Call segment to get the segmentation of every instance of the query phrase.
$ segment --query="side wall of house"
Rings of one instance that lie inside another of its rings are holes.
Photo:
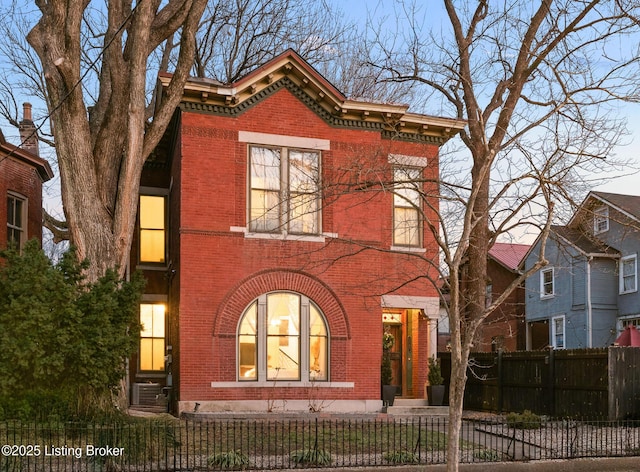
[[[7,220],[7,193],[12,192],[28,201],[26,232],[27,230],[27,239],[37,238],[38,242],[42,240],[42,180],[34,167],[10,157],[6,158],[0,154],[0,217],[3,227],[0,233],[0,248],[5,248],[7,241],[7,232],[6,228]]]
[[[479,328],[477,341],[473,349],[479,352],[489,352],[498,348],[508,351],[525,350],[524,289],[520,287],[513,291],[508,297],[485,321]],[[492,259],[489,259],[487,271],[492,288],[492,301],[500,296],[514,279],[514,273]]]
[[[638,232],[638,222],[635,221],[609,207],[609,230],[598,234],[597,237],[618,250],[621,258],[636,255],[636,271],[640,253],[640,235]],[[640,316],[640,290],[636,290],[628,293],[621,293],[618,277],[618,267],[613,267],[612,278],[615,282],[615,286],[608,286],[607,289],[612,296],[617,296],[618,315],[622,317],[629,316]],[[640,288],[640,284],[636,281],[636,285]]]
[[[583,292],[582,283],[586,283],[586,279],[580,276],[574,280],[573,273],[575,267],[580,267],[579,259],[583,259],[573,247],[558,239],[551,234],[547,242],[545,250],[545,257],[549,261],[548,265],[527,279],[525,283],[525,295],[526,317],[527,323],[544,321],[548,321],[549,343],[553,345],[554,330],[553,319],[564,319],[564,348],[574,348],[585,347],[587,342],[586,330],[587,326],[586,312],[583,304],[573,302],[574,293]],[[543,296],[541,289],[541,272],[553,269],[553,296]],[[532,267],[538,257],[540,249],[539,240],[527,256],[525,263],[525,268]]]

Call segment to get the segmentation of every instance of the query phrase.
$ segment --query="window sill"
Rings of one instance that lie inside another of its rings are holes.
[[[628,294],[637,293],[638,290],[636,289],[632,290],[619,292],[619,295],[623,295]]]
[[[140,270],[151,271],[166,271],[167,269],[167,265],[155,265],[142,263],[137,265],[136,264],[136,269]]]
[[[311,381],[238,381],[236,382],[211,382],[211,387],[214,388],[302,388],[306,387],[329,388],[354,388],[354,382],[333,382],[319,381],[315,382]]]
[[[540,298],[542,300],[551,299],[555,298],[555,294],[550,294],[552,295],[541,295]]]
[[[391,245],[390,250],[395,252],[416,253],[426,253],[426,248],[418,247],[403,246],[399,246]]]
[[[166,379],[167,375],[164,370],[160,371],[140,371],[136,372],[135,376],[136,380],[140,378],[149,379],[151,378],[156,379]]]
[[[335,233],[322,233],[318,235],[293,234],[285,233],[268,233],[252,232],[248,231],[246,227],[232,227],[230,227],[230,232],[239,232],[244,233],[246,239],[262,239],[283,241],[291,241],[314,242],[324,243],[327,238],[336,238],[339,236]]]

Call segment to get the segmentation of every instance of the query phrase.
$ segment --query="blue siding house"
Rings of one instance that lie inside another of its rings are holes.
[[[640,293],[638,289],[638,253],[640,249],[640,197],[601,192],[591,192],[586,198],[566,226],[553,226],[546,244],[545,257],[549,263],[525,281],[525,312],[527,328],[527,349],[542,349],[550,347],[564,349],[603,347],[611,345],[626,325],[640,325]],[[524,269],[532,267],[539,255],[541,242],[538,238],[523,261]]]

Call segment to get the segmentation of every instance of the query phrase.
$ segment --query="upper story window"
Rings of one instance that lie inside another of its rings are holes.
[[[620,259],[619,272],[619,293],[622,294],[637,292],[637,254],[632,255],[623,257]]]
[[[164,264],[166,260],[166,195],[141,195],[139,200],[140,242],[140,256],[139,258],[141,263],[153,263]]]
[[[320,171],[320,152],[282,147],[261,146],[251,145],[249,149],[250,172],[249,219],[249,231],[256,232],[306,234],[318,234],[320,230],[319,193]]]
[[[23,246],[27,238],[26,224],[27,222],[27,201],[25,198],[13,193],[9,193],[7,196],[7,246],[13,246],[19,249]]]
[[[485,288],[485,308],[486,308],[490,307],[493,301],[493,286],[491,282],[488,282]]]
[[[394,169],[394,188],[393,237],[393,244],[397,246],[422,247],[421,200],[421,189],[422,173],[421,169],[406,167],[398,167]]]
[[[609,206],[602,206],[594,209],[593,214],[593,220],[594,234],[597,234],[605,232],[609,230]]]
[[[238,346],[238,380],[255,381],[328,381],[329,352],[328,331],[324,317],[318,308],[305,295],[289,292],[275,292],[259,296],[245,311],[239,321],[237,338]]]
[[[549,268],[543,269],[540,272],[540,294],[541,298],[546,298],[553,297],[555,293],[554,288],[554,268],[553,267]]]

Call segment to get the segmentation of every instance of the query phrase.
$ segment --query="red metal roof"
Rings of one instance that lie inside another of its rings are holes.
[[[505,243],[495,243],[489,251],[489,255],[498,262],[507,268],[513,271],[517,270],[518,266],[530,248],[530,245]]]

